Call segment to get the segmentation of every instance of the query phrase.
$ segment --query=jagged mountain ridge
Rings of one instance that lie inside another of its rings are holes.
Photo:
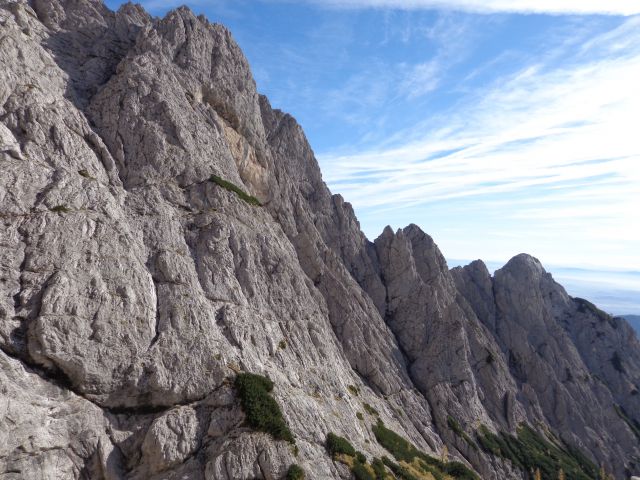
[[[378,419],[428,453],[439,456],[446,444],[451,456],[471,466],[485,479],[527,478],[513,463],[474,447],[452,428],[451,418],[473,439],[481,424],[495,432],[514,432],[524,422],[584,451],[619,479],[639,469],[640,446],[633,430],[634,413],[640,411],[640,344],[628,325],[567,294],[532,256],[518,255],[492,277],[482,262],[449,271],[434,241],[414,224],[397,232],[387,229],[372,243],[364,237],[350,205],[328,191],[304,132],[291,116],[274,109],[258,94],[247,61],[227,30],[182,7],[157,20],[130,3],[111,13],[99,0],[0,0],[1,58],[0,81],[0,206],[3,228],[0,232],[0,411],[0,475],[7,478],[204,478],[209,479],[282,478],[291,463],[299,463],[311,478],[351,478],[347,467],[329,458],[323,446],[328,431],[344,436],[369,457],[389,454],[376,441],[370,426]],[[274,394],[297,440],[298,456],[289,445],[247,428],[231,379],[240,370],[268,375],[275,382]],[[262,207],[253,206],[208,179],[214,173],[257,197]]]

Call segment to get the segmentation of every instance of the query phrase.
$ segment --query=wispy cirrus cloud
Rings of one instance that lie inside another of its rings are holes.
[[[412,10],[426,9],[457,10],[479,13],[497,13],[501,12],[516,13],[578,14],[634,15],[640,13],[640,4],[635,0],[497,0],[302,0],[309,3],[328,8],[382,8]]]
[[[550,52],[543,58],[533,57],[530,64],[496,79],[490,86],[473,90],[458,104],[413,128],[397,134],[388,142],[362,153],[323,155],[321,161],[326,179],[333,189],[342,193],[366,219],[390,217],[389,210],[437,208],[444,201],[451,216],[501,215],[500,222],[490,222],[494,231],[516,231],[524,225],[544,234],[551,232],[575,243],[581,236],[594,244],[599,241],[620,264],[633,262],[640,267],[640,226],[636,211],[640,202],[640,137],[637,133],[637,118],[640,111],[640,92],[637,85],[640,74],[640,18],[631,18],[618,28],[595,37],[567,55],[562,51]]]

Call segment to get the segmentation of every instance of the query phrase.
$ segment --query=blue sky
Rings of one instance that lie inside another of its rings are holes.
[[[519,252],[531,253],[547,265],[640,271],[640,0],[244,0],[185,1],[150,0],[141,2],[152,14],[161,15],[183,3],[230,28],[251,64],[259,91],[268,95],[273,105],[293,114],[304,128],[331,189],[353,204],[366,235],[373,240],[388,223],[395,229],[414,222],[432,235],[448,258],[483,259],[503,263]],[[122,2],[106,1],[114,9]]]

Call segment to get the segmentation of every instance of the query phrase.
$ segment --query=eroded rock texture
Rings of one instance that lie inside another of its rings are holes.
[[[157,20],[130,3],[113,13],[98,0],[0,0],[0,479],[279,479],[296,462],[314,479],[349,478],[348,469],[328,458],[323,445],[328,431],[343,435],[370,458],[386,454],[370,430],[379,415],[386,425],[436,457],[446,446],[451,456],[471,466],[485,479],[524,478],[525,473],[504,460],[473,447],[450,427],[452,417],[471,438],[481,424],[493,431],[513,432],[524,422],[574,445],[619,478],[638,470],[639,443],[631,427],[640,417],[640,345],[628,325],[567,294],[532,257],[519,255],[492,277],[480,261],[450,272],[434,241],[414,225],[397,232],[388,229],[373,243],[364,237],[350,205],[326,188],[312,151],[298,123],[258,94],[246,59],[227,30],[182,7]],[[240,370],[267,375],[275,382],[274,394],[296,438],[298,449],[247,427],[232,381]],[[255,206],[209,179],[215,174],[260,200]]]

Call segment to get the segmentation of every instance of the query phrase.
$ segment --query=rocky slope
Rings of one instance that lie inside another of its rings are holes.
[[[484,480],[529,478],[531,467],[489,442],[494,434],[515,439],[526,425],[557,447],[620,478],[640,472],[640,344],[628,325],[580,299],[571,299],[534,258],[521,254],[492,276],[481,261],[450,271],[433,240],[414,225],[395,232],[387,228],[373,244],[364,237],[349,203],[328,191],[305,135],[292,117],[273,108],[257,91],[246,60],[228,31],[183,7],[158,20],[131,3],[112,13],[98,0],[0,0],[0,443],[0,479],[280,479],[295,462],[313,479],[351,478],[349,467],[326,454],[325,439],[329,431],[343,436],[368,458],[391,456],[371,427],[379,421],[429,455],[458,461],[474,469]],[[295,446],[250,427],[233,381],[242,371],[268,376],[274,383],[273,394],[295,438]],[[445,478],[465,478],[450,468]]]

